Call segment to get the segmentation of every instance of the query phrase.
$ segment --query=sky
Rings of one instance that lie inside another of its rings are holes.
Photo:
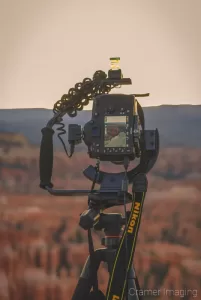
[[[86,77],[92,77],[95,71],[100,69],[107,72],[110,66],[108,58],[118,55],[121,59],[121,66],[124,77],[130,77],[133,84],[114,91],[120,93],[151,93],[149,98],[138,98],[142,106],[155,106],[163,104],[201,104],[201,90],[200,86],[201,78],[201,0],[103,0],[99,1],[93,0],[0,0],[0,108],[52,108],[55,102],[74,85]]]

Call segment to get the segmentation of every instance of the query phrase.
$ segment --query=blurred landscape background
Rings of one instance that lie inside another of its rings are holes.
[[[41,137],[41,130],[52,116],[53,104],[76,83],[87,77],[91,78],[96,70],[109,70],[109,57],[117,56],[121,57],[120,66],[124,77],[131,77],[133,85],[121,87],[121,93],[127,94],[150,93],[150,97],[139,99],[145,115],[145,128],[150,129],[159,128],[160,138],[160,153],[156,164],[148,175],[149,186],[145,201],[143,213],[134,260],[134,264],[144,296],[143,300],[186,300],[201,299],[201,102],[201,78],[201,0],[195,0],[128,0],[124,1],[108,0],[97,1],[91,0],[36,0],[32,1],[22,0],[0,0],[0,194],[0,300],[70,300],[82,268],[88,255],[87,233],[78,226],[80,214],[87,208],[87,197],[54,197],[39,188],[39,152]],[[81,173],[90,164],[95,165],[96,162],[88,158],[85,144],[77,145],[74,157],[68,160],[55,131],[54,140],[54,159],[53,182],[55,188],[78,189],[91,188],[91,184]],[[84,124],[91,119],[91,102],[75,119],[63,118],[67,130],[69,123]],[[108,275],[106,267],[102,265],[99,271],[99,286],[102,291],[106,290]],[[116,172],[121,168],[110,163],[103,163],[101,170]],[[102,234],[93,232],[95,247],[100,247]],[[109,209],[113,212],[123,212],[123,207]],[[63,135],[64,141],[67,142],[67,135]],[[132,167],[138,162],[134,160]]]
[[[41,138],[41,130],[52,116],[52,111],[47,109],[0,109],[0,116],[0,266],[0,300],[59,300],[70,299],[85,261],[88,255],[88,244],[86,232],[78,226],[79,216],[87,207],[87,197],[54,197],[39,188],[39,150]],[[149,187],[146,198],[134,260],[134,264],[142,289],[151,291],[145,295],[144,300],[162,299],[177,299],[181,298],[185,300],[201,299],[201,147],[201,105],[163,105],[152,107],[144,107],[146,129],[159,129],[161,146],[158,160],[154,167],[148,175]],[[55,188],[90,188],[91,184],[81,173],[90,164],[94,165],[95,161],[88,159],[84,143],[78,146],[72,159],[67,158],[55,133],[55,141],[53,181]],[[67,130],[69,123],[85,124],[91,117],[91,111],[81,111],[76,119],[64,118]],[[101,266],[99,273],[99,286],[105,292],[108,276],[106,266]],[[121,168],[109,163],[104,165],[101,169],[115,172]],[[95,246],[99,248],[101,234],[93,232]],[[113,208],[109,211],[116,212],[123,211],[122,208]],[[155,289],[160,291],[157,296],[152,293]],[[68,141],[65,135],[63,141]]]

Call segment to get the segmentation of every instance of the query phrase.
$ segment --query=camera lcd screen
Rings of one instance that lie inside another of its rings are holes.
[[[104,147],[114,147],[112,148],[119,147],[124,147],[124,148],[128,146],[127,143],[126,134],[127,126],[127,116],[108,116],[106,117],[105,118],[105,128],[104,143]]]

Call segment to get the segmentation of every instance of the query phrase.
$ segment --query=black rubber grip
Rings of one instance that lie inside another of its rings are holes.
[[[40,149],[40,159],[39,163],[40,173],[40,187],[44,189],[46,186],[52,188],[53,186],[53,184],[51,182],[52,173],[53,165],[53,138],[54,130],[51,128],[46,127],[41,130],[42,134],[42,137]]]

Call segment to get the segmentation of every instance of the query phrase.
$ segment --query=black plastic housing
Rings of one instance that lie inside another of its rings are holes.
[[[126,155],[132,161],[135,157],[134,153],[133,130],[133,124],[134,120],[133,116],[134,104],[134,95],[114,94],[109,95],[105,94],[96,97],[93,102],[92,117],[91,121],[85,124],[83,132],[84,132],[84,141],[88,148],[88,153],[91,158],[98,158],[103,161],[122,161]],[[124,118],[126,120],[125,131],[126,141],[123,146],[113,146],[108,147],[104,144],[105,140],[105,120],[110,118],[108,117],[118,117],[118,119]]]

